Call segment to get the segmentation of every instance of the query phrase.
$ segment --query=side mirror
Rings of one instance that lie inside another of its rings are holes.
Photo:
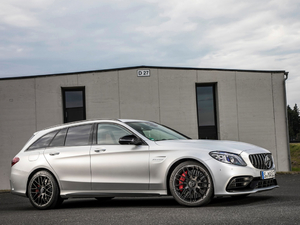
[[[119,143],[121,144],[134,145],[141,145],[142,143],[142,141],[137,137],[133,135],[127,135],[125,136],[124,136],[119,139]]]

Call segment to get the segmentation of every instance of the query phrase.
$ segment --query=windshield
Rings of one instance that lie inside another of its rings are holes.
[[[189,139],[189,138],[171,129],[156,123],[152,122],[127,122],[126,124],[128,125],[144,136],[150,140],[156,141],[169,140]]]

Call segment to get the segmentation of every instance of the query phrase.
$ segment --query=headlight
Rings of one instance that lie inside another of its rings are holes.
[[[212,157],[217,160],[224,163],[237,165],[240,166],[245,166],[247,165],[242,158],[238,155],[231,153],[218,151],[214,151],[209,153],[211,157]]]

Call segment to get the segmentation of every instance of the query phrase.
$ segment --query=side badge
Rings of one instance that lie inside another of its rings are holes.
[[[153,163],[162,163],[166,158],[166,156],[155,156],[152,160]]]

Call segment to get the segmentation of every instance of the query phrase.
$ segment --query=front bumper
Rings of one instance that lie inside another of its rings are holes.
[[[226,191],[232,193],[238,193],[247,191],[260,190],[266,188],[271,188],[280,187],[277,185],[277,181],[275,178],[269,179],[254,178],[249,176],[245,176],[241,177],[235,177],[230,180],[226,188]]]
[[[230,196],[235,195],[250,194],[262,191],[266,191],[274,189],[279,187],[276,179],[261,179],[261,169],[254,168],[251,164],[247,162],[247,166],[238,166],[230,164],[226,164],[218,161],[214,159],[211,159],[206,162],[213,180],[214,186],[214,192],[215,196]],[[274,166],[269,170],[275,170],[275,166]]]

